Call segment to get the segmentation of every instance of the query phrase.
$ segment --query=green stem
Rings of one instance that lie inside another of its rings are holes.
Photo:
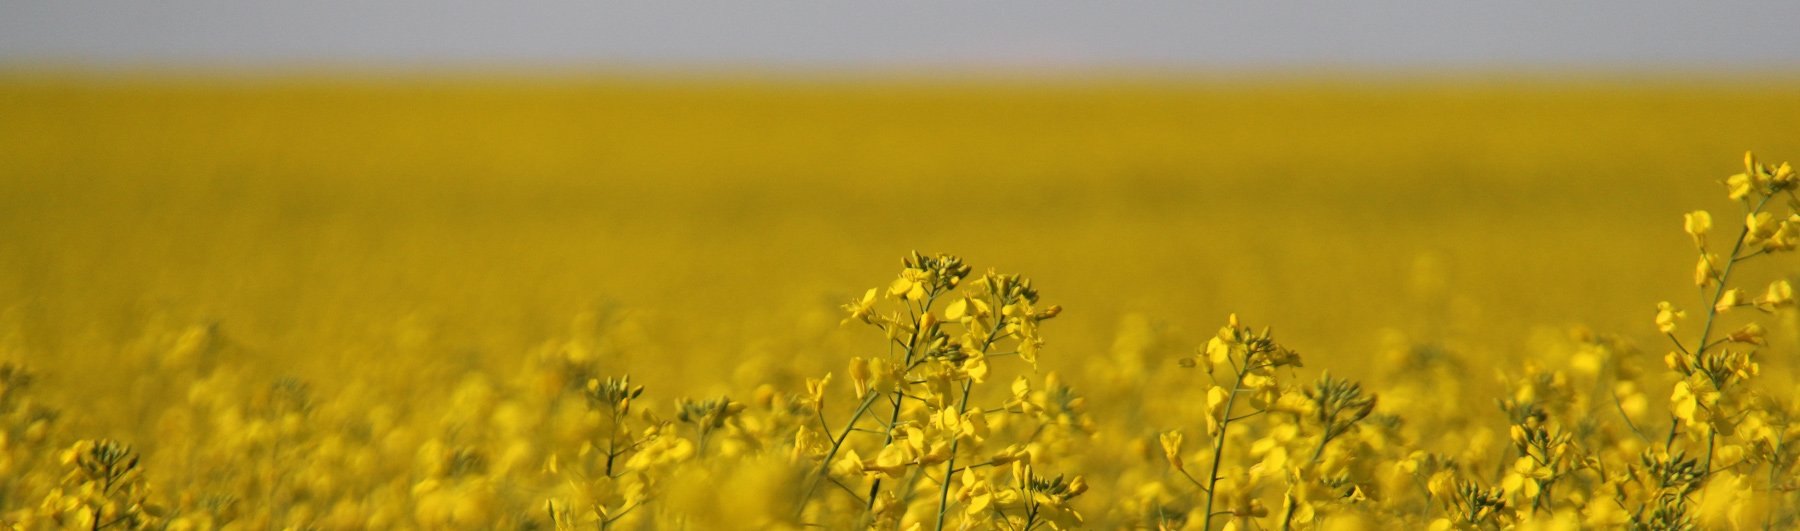
[[[1232,410],[1237,396],[1241,390],[1242,379],[1251,365],[1250,360],[1246,359],[1244,364],[1237,371],[1233,381],[1233,387],[1228,396],[1219,426],[1218,433],[1214,435],[1212,460],[1206,492],[1207,496],[1203,530],[1211,531],[1211,524],[1214,513],[1213,509],[1216,496],[1216,484],[1219,479],[1219,471]]]
[[[1718,283],[1708,304],[1707,313],[1707,318],[1703,327],[1698,345],[1700,350],[1694,353],[1696,357],[1703,355],[1711,335],[1715,320],[1718,314],[1717,303],[1727,289],[1727,284],[1736,264],[1740,262],[1738,256],[1749,233],[1750,228],[1747,223],[1740,231],[1725,265],[1721,272]],[[1752,217],[1763,209],[1773,196],[1765,196],[1749,213],[1747,217]]]
[[[944,527],[949,502],[948,497],[956,459],[956,453],[961,439],[953,435],[951,442],[949,457],[946,461],[944,478],[940,488],[940,503],[937,514],[935,529],[941,531]],[[958,410],[959,419],[966,412],[973,380],[964,380],[961,397],[959,401]]]
[[[902,404],[905,399],[903,392],[897,391],[893,394],[893,410],[887,425],[889,429],[883,443],[884,448],[893,442],[893,430],[899,419]],[[872,512],[883,480],[878,476],[873,482],[869,490],[865,512]]]
[[[605,464],[605,473],[608,478],[613,478],[615,461],[621,452],[617,449],[618,443],[617,437],[619,417],[618,407],[616,405],[611,408],[613,412],[611,418],[612,420],[607,443],[607,454]]]
[[[1335,422],[1335,418],[1328,421],[1327,430],[1323,433],[1319,443],[1310,457],[1309,462],[1315,464],[1319,461],[1326,446],[1331,440],[1335,436],[1330,429],[1329,422]],[[1296,501],[1290,492],[1285,498],[1283,513],[1281,518],[1283,531],[1288,531],[1291,527],[1292,516],[1296,505]]]
[[[888,430],[883,443],[884,448],[893,442],[893,430],[899,419],[901,412],[901,407],[906,397],[903,389],[896,388],[893,393],[893,409],[887,424]],[[905,372],[910,372],[915,365],[917,345],[917,333],[914,338],[908,342],[906,355],[902,365],[906,368]],[[878,477],[873,481],[868,494],[865,512],[872,512],[881,487],[882,479]],[[902,380],[906,379],[903,374]],[[936,299],[934,294],[932,300]]]
[[[906,354],[902,365],[906,367],[905,371],[909,372],[914,366],[913,360],[917,358],[918,340],[923,331],[921,314],[929,313],[939,293],[935,286],[928,294],[926,299],[912,315],[914,333],[906,343]],[[889,420],[886,425],[888,429],[884,438],[883,447],[890,445],[893,440],[893,428],[898,421],[905,395],[902,389],[896,389],[893,393],[893,407]],[[880,490],[882,479],[878,476],[872,483],[866,499],[865,514],[872,512]],[[877,393],[870,390],[870,397],[883,393]]]
[[[1651,443],[1650,438],[1636,426],[1624,409],[1617,393],[1609,389],[1598,390],[1608,393],[1612,397],[1615,408],[1629,429],[1647,444]]]
[[[1697,346],[1697,351],[1693,353],[1695,364],[1699,363],[1699,357],[1704,356],[1710,346],[1709,342],[1719,311],[1717,304],[1727,289],[1728,282],[1737,264],[1741,261],[1739,257],[1746,238],[1752,229],[1747,222],[1740,231],[1718,280],[1718,284],[1714,291],[1707,309],[1707,316]],[[1716,430],[1708,430],[1708,446],[1705,461],[1705,468],[1709,471],[1716,441]],[[1769,195],[1763,197],[1746,215],[1752,218],[1764,208],[1773,196]],[[1720,387],[1720,382],[1708,371],[1703,371],[1716,388]]]
[[[824,477],[828,474],[831,463],[840,450],[856,424],[867,411],[879,393],[869,393],[853,413],[838,436],[834,439],[832,445],[823,461],[799,500],[799,506],[796,510],[796,515],[804,513],[806,505]]]
[[[953,436],[950,448],[950,455],[946,462],[944,478],[940,490],[940,503],[936,521],[935,530],[942,531],[948,507],[948,497],[951,480],[955,470],[954,465],[957,450],[961,439]],[[986,336],[979,351],[985,354],[989,351],[1002,335],[1005,325],[1004,320],[996,320]],[[959,419],[967,413],[969,398],[973,383],[972,379],[963,381],[962,393],[958,406],[958,415]],[[999,300],[1001,308],[1012,299]]]

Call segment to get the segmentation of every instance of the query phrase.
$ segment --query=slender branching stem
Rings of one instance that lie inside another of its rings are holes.
[[[1208,531],[1212,529],[1213,510],[1217,491],[1216,485],[1220,477],[1219,473],[1221,465],[1231,413],[1237,397],[1242,389],[1242,382],[1250,366],[1249,359],[1239,368],[1237,368],[1233,381],[1233,387],[1226,400],[1223,417],[1220,422],[1217,433],[1213,437],[1213,449],[1208,482],[1205,491],[1206,497],[1205,522],[1202,528]],[[1234,363],[1233,367],[1240,367]]]

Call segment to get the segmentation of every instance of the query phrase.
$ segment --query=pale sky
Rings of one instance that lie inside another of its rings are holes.
[[[0,66],[65,65],[96,67],[464,66],[836,69],[931,68],[1160,68],[1202,70],[1398,69],[1403,70],[1514,68],[1560,70],[1800,70],[1800,1],[1509,1],[1391,0],[1347,2],[1237,1],[1070,2],[1062,0],[927,2],[576,1],[276,0],[0,0]]]

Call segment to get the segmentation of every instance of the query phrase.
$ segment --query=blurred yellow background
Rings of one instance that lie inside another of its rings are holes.
[[[799,346],[762,344],[769,326],[815,343],[834,334],[838,304],[887,278],[910,250],[963,253],[973,264],[1026,274],[1069,312],[1052,333],[1057,361],[1104,351],[1123,314],[1141,312],[1176,329],[1207,331],[1228,310],[1276,324],[1325,366],[1353,371],[1382,327],[1441,326],[1498,348],[1516,344],[1532,326],[1579,324],[1645,335],[1654,301],[1691,291],[1678,214],[1713,196],[1745,148],[1775,154],[1799,151],[1800,91],[1771,83],[1389,81],[1027,83],[699,78],[400,82],[380,79],[108,80],[16,76],[0,86],[0,290],[13,340],[49,366],[83,363],[58,352],[133,338],[148,320],[216,324],[271,368],[316,378],[354,368],[360,352],[392,341],[396,327],[422,327],[456,364],[503,365],[524,347],[565,331],[570,316],[600,307],[646,316],[641,355],[705,374],[668,385],[720,387],[732,363],[696,363]]]
[[[1720,206],[1723,179],[1746,148],[1781,158],[1800,153],[1800,88],[1771,80],[1333,79],[1038,82],[728,77],[518,78],[103,78],[17,74],[0,81],[0,353],[29,363],[76,432],[153,442],[159,412],[185,395],[155,390],[157,358],[186,330],[209,329],[226,361],[261,382],[296,376],[324,395],[431,410],[469,373],[512,374],[541,346],[583,334],[596,337],[603,372],[632,374],[659,398],[749,393],[765,382],[786,390],[882,347],[860,327],[840,327],[840,305],[889,280],[908,251],[961,253],[977,268],[1022,273],[1066,312],[1046,328],[1045,369],[1063,369],[1071,387],[1105,389],[1096,365],[1127,363],[1158,372],[1205,341],[1228,311],[1274,327],[1316,367],[1361,378],[1380,374],[1382,346],[1398,335],[1483,360],[1468,376],[1482,382],[1572,324],[1654,341],[1654,302],[1691,296],[1692,252],[1679,213]]]

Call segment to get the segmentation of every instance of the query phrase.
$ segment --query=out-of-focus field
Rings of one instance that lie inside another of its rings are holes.
[[[38,374],[34,395],[61,410],[61,432],[129,441],[143,453],[151,485],[175,492],[188,449],[220,428],[173,412],[204,400],[192,381],[254,394],[283,376],[306,382],[315,401],[380,411],[421,441],[443,436],[472,379],[504,382],[547,350],[574,341],[594,348],[602,374],[630,374],[665,414],[676,396],[752,396],[760,384],[799,394],[806,378],[843,370],[850,357],[884,354],[880,335],[840,323],[843,303],[889,281],[908,251],[960,253],[974,266],[1024,274],[1065,313],[1044,325],[1043,371],[1057,370],[1099,417],[1142,414],[1116,441],[1181,427],[1203,441],[1200,418],[1152,413],[1200,410],[1118,390],[1124,374],[1171,372],[1232,312],[1268,325],[1306,358],[1305,376],[1323,369],[1378,385],[1395,343],[1439,344],[1465,358],[1469,389],[1491,389],[1578,324],[1666,351],[1650,321],[1658,300],[1694,301],[1692,245],[1680,231],[1681,212],[1713,207],[1722,227],[1735,226],[1720,184],[1747,148],[1779,158],[1800,154],[1800,89],[1776,83],[1378,81],[1027,83],[994,82],[697,80],[93,79],[17,75],[0,81],[0,359],[24,362]],[[165,361],[183,334],[204,333],[203,360]],[[162,378],[156,371],[172,362],[230,367],[230,383],[201,369]],[[1503,440],[1506,418],[1472,390],[1468,416],[1491,416]],[[1098,497],[1081,500],[1090,522],[1124,522]],[[411,507],[395,527],[435,527]],[[537,449],[518,468],[536,470],[552,451]],[[1763,370],[1784,373],[1795,365],[1775,355]],[[546,499],[501,488],[503,499],[538,500]],[[1771,336],[1791,348],[1791,327]]]

